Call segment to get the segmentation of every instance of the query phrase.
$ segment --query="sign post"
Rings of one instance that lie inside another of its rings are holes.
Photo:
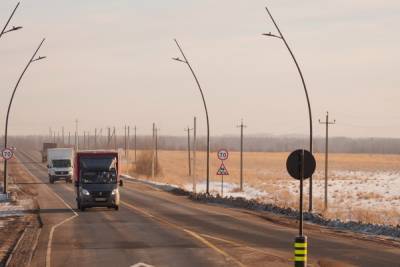
[[[1,152],[2,158],[5,160],[10,160],[13,156],[13,150],[10,148],[4,148]]]
[[[310,178],[314,172],[316,168],[316,162],[314,156],[310,152],[306,150],[301,149],[295,151],[290,154],[286,162],[287,170],[291,177],[297,180],[300,180],[299,222],[299,235],[295,239],[294,247],[295,249],[295,254],[294,261],[296,267],[302,267],[307,266],[307,238],[303,232],[303,185],[304,179]]]
[[[218,152],[218,159],[221,160],[221,164],[217,172],[217,175],[221,176],[221,197],[223,197],[223,191],[224,179],[224,175],[229,175],[229,174],[224,164],[224,160],[227,160],[229,156],[229,154],[227,150],[225,149],[220,149]]]

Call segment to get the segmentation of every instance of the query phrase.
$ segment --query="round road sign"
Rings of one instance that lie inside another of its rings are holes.
[[[218,158],[223,161],[223,160],[227,160],[229,155],[228,151],[225,149],[220,149],[218,152]]]
[[[7,148],[3,149],[1,153],[4,160],[10,160],[13,156],[13,152],[10,148]]]
[[[291,153],[287,159],[286,166],[287,166],[287,170],[291,177],[300,180],[303,172],[303,179],[306,179],[312,176],[316,168],[316,162],[314,157],[309,151],[301,149],[300,149]],[[302,168],[303,163],[304,164],[304,168]]]

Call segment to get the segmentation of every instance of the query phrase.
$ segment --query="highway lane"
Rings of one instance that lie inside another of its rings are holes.
[[[54,233],[53,240],[51,244],[51,256],[46,266],[130,266],[137,263],[142,262],[156,266],[235,266],[235,261],[225,257],[206,245],[182,231],[171,226],[158,223],[148,216],[134,210],[127,208],[123,205],[119,211],[104,209],[90,209],[86,212],[79,212],[79,216],[59,226]],[[51,227],[72,216],[73,212],[61,202],[57,204],[57,197],[53,197],[52,204],[41,210],[41,216],[45,227],[41,234],[36,252],[33,259],[33,266],[45,266],[49,247],[48,242]],[[75,206],[73,186],[61,182],[53,184],[44,184],[49,187],[71,207]],[[46,170],[39,164],[30,163],[26,165],[29,171],[44,183],[48,180]],[[20,152],[17,157],[23,162],[32,162],[32,158]],[[46,194],[46,199],[42,199],[39,204],[44,204],[50,196]]]
[[[267,222],[259,217],[242,211],[196,203],[181,196],[176,196],[160,191],[138,182],[125,182],[126,186],[121,189],[122,209],[118,212],[105,209],[90,209],[86,212],[78,212],[79,216],[61,226],[54,234],[52,258],[52,266],[61,266],[75,264],[82,266],[126,266],[141,261],[157,266],[284,266],[290,264],[289,260],[292,256],[292,241],[297,232],[295,228]],[[317,262],[328,262],[334,260],[360,266],[398,266],[399,248],[353,238],[344,237],[327,230],[321,231],[315,227],[308,227],[309,251],[313,265],[317,266]],[[73,189],[71,184],[57,183],[48,186],[71,206],[75,207]],[[42,181],[47,181],[47,173],[42,164],[26,164],[27,168]],[[22,161],[37,161],[36,156],[20,154]],[[41,215],[45,217],[55,217],[51,212]],[[72,211],[68,212],[63,218],[72,215]]]

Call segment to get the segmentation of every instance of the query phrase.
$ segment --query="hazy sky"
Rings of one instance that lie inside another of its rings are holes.
[[[172,40],[177,37],[187,54],[203,86],[210,113],[211,133],[215,135],[239,133],[236,127],[242,117],[248,126],[246,133],[297,134],[308,134],[308,117],[304,93],[297,71],[288,52],[280,40],[262,37],[261,32],[276,32],[263,7],[268,5],[293,49],[302,67],[309,89],[314,119],[314,130],[317,135],[324,135],[324,127],[318,123],[328,109],[337,124],[330,129],[333,136],[369,137],[373,136],[400,137],[400,36],[397,31],[400,24],[400,2],[396,0],[344,0],[330,1],[308,0],[301,1],[277,0],[199,0],[195,1],[181,0],[23,0],[10,25],[22,25],[25,29],[4,35],[0,40],[0,132],[4,131],[5,112],[12,89],[25,64],[43,37],[48,38],[39,54],[49,57],[32,65],[23,80],[17,93],[10,118],[10,134],[48,133],[48,128],[73,130],[76,117],[80,122],[80,129],[93,131],[95,127],[117,126],[121,134],[125,124],[136,125],[140,134],[151,134],[151,122],[156,122],[161,129],[161,134],[184,135],[184,127],[192,123],[194,115],[198,116],[200,134],[205,133],[204,112],[199,92],[187,67],[170,59],[180,54]],[[0,27],[4,25],[17,1],[0,0]]]

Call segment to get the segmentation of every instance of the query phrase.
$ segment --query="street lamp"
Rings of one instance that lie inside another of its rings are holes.
[[[22,26],[12,26],[12,28],[7,30],[6,29],[14,14],[18,7],[20,3],[21,2],[18,2],[12,13],[9,18],[4,27],[0,33],[0,37],[1,39],[2,35],[9,32],[18,30],[22,28]]]
[[[262,34],[265,36],[281,39],[284,43],[290,54],[296,66],[301,79],[304,90],[306,97],[308,109],[309,117],[309,145],[310,151],[312,154],[313,148],[313,134],[312,117],[311,106],[309,97],[304,77],[297,61],[285,38],[279,28],[268,8],[266,6],[266,10],[268,14],[275,26],[279,34],[280,35],[272,34],[271,32]],[[309,198],[309,210],[311,213],[312,209],[312,177],[310,177]]]
[[[207,123],[207,153],[206,172],[206,177],[207,181],[206,186],[206,190],[207,196],[209,193],[209,186],[210,162],[210,138],[209,119],[208,112],[206,103],[204,95],[198,79],[196,75],[184,53],[181,47],[176,39],[174,39],[175,42],[181,53],[183,57],[183,60],[178,57],[172,59],[186,64],[189,68],[197,84],[199,90],[201,94],[202,100],[204,105]]]
[[[40,43],[38,47],[35,51],[33,55],[30,59],[20,76],[14,88],[8,107],[7,111],[5,127],[4,144],[4,148],[7,148],[8,131],[8,127],[9,115],[11,107],[16,91],[21,80],[31,63],[47,58],[43,56],[40,56],[36,58],[36,55],[45,40],[44,38]],[[3,183],[4,181],[3,190],[4,194],[8,193],[7,192],[7,160],[4,160],[4,178]]]

